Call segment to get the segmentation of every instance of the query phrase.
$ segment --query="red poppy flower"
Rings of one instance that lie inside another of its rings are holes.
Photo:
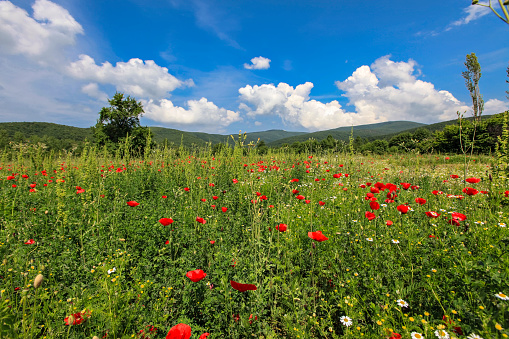
[[[230,283],[232,287],[236,290],[241,291],[239,292],[244,292],[248,290],[257,290],[257,288],[255,285],[251,284],[244,284],[236,282],[232,280],[231,279]]]
[[[224,214],[228,209],[227,207],[222,207],[221,209]]]
[[[188,192],[190,190],[187,186],[186,188],[185,186],[184,191]]]
[[[299,179],[295,178],[290,181],[291,182],[299,182]]]
[[[232,178],[232,182],[235,184],[238,183],[238,180],[234,178],[233,180]]]
[[[442,214],[440,214],[434,211],[427,211],[429,212],[425,212],[428,217],[432,218],[436,218]]]
[[[305,200],[305,203],[308,204],[312,201],[309,200]]]
[[[370,186],[370,192],[373,193],[378,193],[381,191],[377,188],[372,186],[371,188]]]
[[[198,282],[206,277],[207,274],[202,270],[201,269],[197,269],[197,270],[187,272],[186,275],[190,280],[194,282]]]
[[[218,198],[218,196],[213,196],[213,198],[212,196],[213,200],[217,200]]]
[[[37,191],[34,189],[31,189],[28,191],[32,193],[35,192]]]
[[[441,191],[435,190],[431,192],[433,193],[432,194],[436,195],[443,194],[443,192]]]
[[[169,240],[166,240],[165,243],[165,245],[168,245],[169,244]]]
[[[386,223],[387,226],[389,226],[393,225],[393,222],[391,220],[387,220]]]
[[[31,245],[35,243],[34,239],[30,239],[26,242],[24,243],[27,245]]]
[[[205,333],[204,333],[201,335],[200,336],[198,339],[207,339],[205,338],[211,334],[207,332]]]
[[[466,215],[462,214],[463,213],[454,212],[452,213],[451,214],[451,215],[453,219],[457,219],[461,221],[463,221],[467,219]]]
[[[128,201],[127,204],[128,205],[131,207],[134,207],[139,205],[139,203],[135,201]]]
[[[392,335],[388,338],[391,339],[400,339],[402,338],[401,334],[396,333],[392,333]]]
[[[376,215],[374,213],[367,211],[365,213],[365,217],[370,221],[376,218]]]
[[[287,229],[287,225],[282,223],[277,226],[276,227],[277,230],[281,232],[285,232]]]
[[[449,176],[451,177],[449,178],[456,179],[460,177],[457,175],[453,175],[455,174]]]
[[[306,198],[304,196],[300,195],[299,194],[296,198],[300,200],[304,200]]]
[[[412,190],[416,190],[420,188],[418,185],[412,185],[411,188]]]
[[[171,224],[172,222],[173,224],[173,220],[170,218],[162,218],[158,220],[163,226],[167,226]]]
[[[165,199],[168,197],[165,195],[163,195],[162,198]]]
[[[7,176],[7,180],[13,180],[16,178],[13,176]]]
[[[480,178],[470,177],[472,178],[468,178],[467,177],[466,182],[471,183],[471,184],[480,182],[481,180]]]
[[[428,237],[430,238],[434,238],[437,236],[433,235],[429,235]]]
[[[372,210],[378,210],[380,207],[379,203],[375,201],[371,201],[370,204],[371,211]]]
[[[468,195],[470,196],[475,195],[479,193],[479,191],[473,188],[469,187],[465,187],[462,191]]]
[[[317,231],[313,232],[308,232],[308,237],[316,241],[321,242],[328,240],[328,238],[327,237],[323,235],[321,231]]]
[[[399,205],[398,207],[397,205],[397,210],[402,214],[406,214],[408,211],[409,210],[409,206],[403,205]]]
[[[324,206],[325,204],[325,202],[321,201],[318,202],[320,206]]]
[[[415,199],[416,203],[419,203],[417,204],[422,205],[426,203],[426,200],[422,198],[417,198]]]
[[[84,322],[86,320],[82,317],[81,313],[76,313],[64,318],[65,325],[78,325]]]
[[[408,190],[409,187],[410,189],[411,184],[409,183],[400,183],[402,186],[404,190]]]
[[[210,244],[214,245],[212,244],[215,244],[215,242],[216,241],[212,240],[211,239]]]
[[[340,173],[336,173],[338,174],[333,174],[333,178],[339,178],[343,175]]]
[[[293,194],[297,194],[300,192],[298,190],[294,189],[292,191]]]
[[[190,326],[186,324],[181,323],[177,325],[176,325],[170,329],[166,337],[166,339],[189,339],[191,336],[191,328]]]
[[[200,217],[198,217],[197,216],[196,221],[202,224],[205,224],[206,222],[206,220]]]

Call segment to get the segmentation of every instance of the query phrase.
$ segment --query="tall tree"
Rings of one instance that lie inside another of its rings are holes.
[[[136,151],[142,151],[146,146],[146,141],[150,132],[148,128],[140,126],[140,118],[144,112],[142,104],[130,96],[124,97],[124,94],[116,92],[112,99],[108,100],[110,107],[103,107],[100,112],[98,121],[94,128],[94,139],[96,144],[101,145],[106,145],[114,147],[120,142],[124,141],[129,134],[131,144]]]
[[[473,107],[473,115],[475,120],[479,123],[484,107],[484,101],[479,89],[479,82],[481,75],[481,68],[475,53],[470,53],[472,54],[466,56],[466,60],[465,65],[468,71],[461,72],[465,80],[467,88],[469,91],[472,99]]]

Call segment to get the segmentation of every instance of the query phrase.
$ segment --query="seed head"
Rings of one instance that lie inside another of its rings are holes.
[[[44,279],[44,276],[41,274],[39,274],[35,277],[34,282],[34,288],[37,289],[42,283]]]

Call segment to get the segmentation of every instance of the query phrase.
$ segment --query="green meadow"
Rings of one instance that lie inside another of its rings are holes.
[[[179,323],[190,326],[194,338],[263,338],[500,338],[509,336],[509,230],[508,185],[505,177],[495,171],[493,158],[475,155],[471,157],[417,154],[364,156],[341,153],[305,154],[271,150],[265,155],[226,149],[214,155],[208,150],[189,152],[182,149],[156,150],[142,158],[105,156],[93,148],[85,148],[80,157],[69,155],[33,158],[3,156],[0,163],[0,291],[0,338],[178,338],[167,332]]]

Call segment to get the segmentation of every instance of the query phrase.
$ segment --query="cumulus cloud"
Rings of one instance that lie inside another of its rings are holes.
[[[24,10],[14,5],[9,1],[0,1],[0,44],[2,47],[0,53],[14,55],[24,55],[42,64],[57,64],[61,57],[64,48],[75,44],[77,34],[83,34],[83,28],[69,13],[66,9],[48,0],[36,0],[33,6],[33,18]]]
[[[136,58],[131,59],[127,62],[117,62],[115,66],[108,62],[98,66],[93,58],[87,55],[80,55],[79,60],[70,64],[67,69],[69,74],[75,78],[105,84],[110,84],[115,86],[117,90],[138,97],[145,98],[149,97],[154,98],[162,98],[172,91],[179,87],[192,86],[193,80],[181,81],[169,73],[167,68],[159,66],[152,60],[148,60],[144,61]]]
[[[501,113],[506,111],[509,110],[509,102],[502,101],[497,99],[491,99],[484,103],[484,109],[483,114],[489,115]]]
[[[224,108],[220,108],[205,98],[198,100],[191,100],[187,101],[188,109],[179,106],[175,106],[172,101],[166,99],[162,99],[158,101],[151,100],[147,101],[142,101],[145,113],[145,117],[158,122],[170,124],[192,126],[194,130],[206,130],[216,132],[222,128],[229,125],[234,122],[241,120],[239,113]]]
[[[261,57],[256,57],[251,59],[251,64],[244,64],[244,68],[247,69],[254,69],[256,70],[267,69],[271,66],[270,65],[271,60],[267,58],[260,56]]]
[[[90,83],[88,84],[83,86],[81,90],[82,90],[82,92],[93,98],[97,99],[97,100],[106,102],[108,99],[108,95],[104,92],[100,91],[97,83]]]
[[[248,85],[238,90],[241,103],[238,107],[252,117],[267,115],[277,115],[286,123],[297,126],[301,126],[310,130],[321,130],[353,125],[367,124],[399,120],[404,120],[428,123],[456,118],[456,111],[462,111],[470,109],[456,99],[450,92],[436,89],[432,83],[416,79],[419,73],[415,71],[417,64],[413,59],[406,62],[393,62],[388,55],[376,60],[371,66],[363,65],[344,81],[337,81],[336,86],[346,93],[342,95],[350,100],[348,105],[355,107],[355,112],[346,111],[336,100],[325,103],[310,99],[309,95],[313,85],[310,81],[294,87],[282,82],[276,86],[271,84],[258,85],[252,86]]]
[[[464,17],[449,24],[445,31],[447,31],[455,27],[467,24],[484,16],[488,14],[491,10],[487,7],[476,5],[470,5],[463,10],[464,14],[465,14]]]

